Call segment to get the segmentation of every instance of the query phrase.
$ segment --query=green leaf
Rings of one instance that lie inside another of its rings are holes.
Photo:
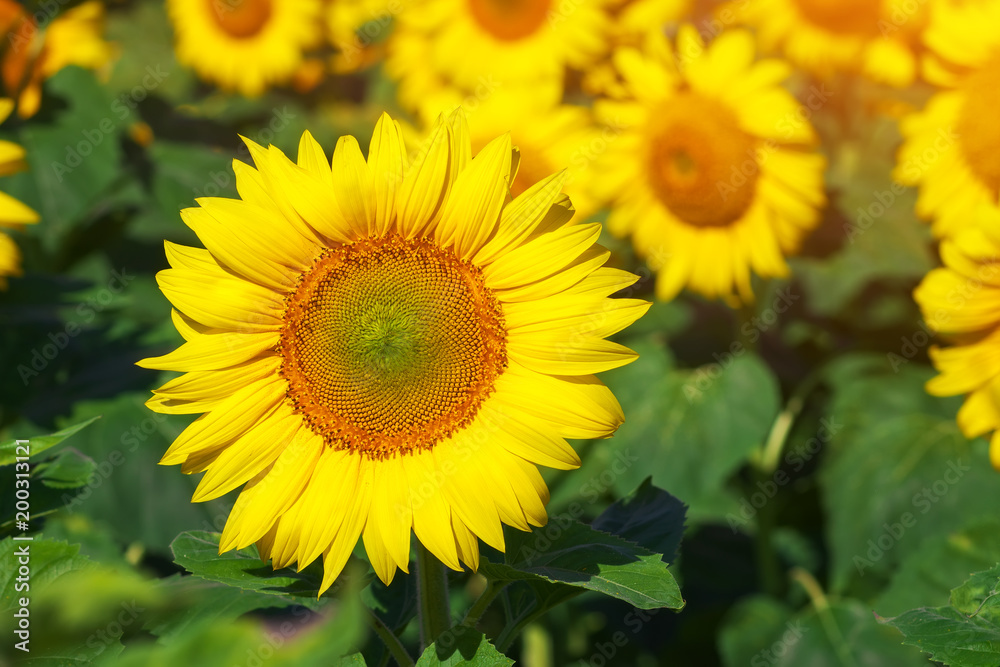
[[[72,489],[81,487],[86,485],[96,470],[96,464],[94,460],[71,448],[58,452],[53,458],[38,465],[33,472],[33,477],[37,477],[47,487],[58,489]]]
[[[570,485],[581,499],[595,503],[605,490],[612,489],[619,497],[628,494],[650,475],[654,485],[667,490],[687,505],[690,521],[714,520],[739,510],[738,501],[725,488],[728,479],[761,445],[779,411],[778,384],[767,366],[743,346],[738,355],[722,357],[722,363],[692,371],[675,369],[668,351],[661,345],[650,341],[628,344],[640,354],[639,362],[601,375],[625,408],[625,422],[610,441],[601,441],[585,459],[582,468],[573,475],[581,482]],[[554,501],[564,505],[569,499],[554,497]]]
[[[950,606],[934,608],[925,607],[908,611],[894,618],[880,618],[881,622],[899,629],[904,635],[906,644],[915,646],[928,653],[938,662],[958,667],[985,667],[1000,664],[1000,564],[975,574],[963,584],[952,591]]]
[[[417,662],[415,667],[511,667],[515,662],[501,653],[488,641],[484,635],[470,628],[459,625],[447,631],[425,650]]]
[[[362,598],[365,603],[389,628],[398,633],[402,631],[417,614],[417,594],[415,577],[408,576],[404,577],[396,577],[388,587],[375,577],[362,593]]]
[[[732,667],[744,667],[770,648],[776,637],[782,637],[786,631],[790,631],[790,638],[798,638],[798,627],[790,627],[790,622],[794,614],[793,610],[783,603],[769,597],[759,596],[742,600],[731,608],[723,622],[718,638],[718,648],[725,665]],[[759,664],[771,664],[762,658]]]
[[[595,591],[624,601],[641,609],[667,608],[680,610],[684,605],[677,583],[662,560],[662,556],[623,539],[600,531],[569,518],[554,516],[546,528],[527,533],[511,529],[505,530],[506,550],[503,563],[483,560],[479,572],[493,581],[538,581],[569,585],[576,588]]]
[[[617,501],[591,523],[593,528],[624,538],[654,552],[663,554],[663,562],[670,564],[674,561],[684,532],[685,507],[683,503],[665,491],[652,485],[651,478],[647,477],[637,489],[627,496]]]
[[[97,473],[79,495],[65,498],[65,509],[72,514],[82,514],[107,523],[118,541],[127,544],[139,541],[148,548],[167,553],[170,543],[180,532],[194,528],[212,531],[222,530],[233,501],[222,498],[204,503],[190,503],[197,481],[196,477],[182,474],[179,468],[157,465],[160,458],[174,439],[191,421],[190,416],[165,415],[154,413],[143,405],[149,394],[129,392],[108,400],[77,402],[73,415],[77,420],[101,413],[102,419],[78,435],[73,446],[97,461]]]
[[[873,573],[884,576],[893,571],[908,555],[921,549],[926,540],[946,535],[956,526],[973,519],[989,516],[1000,503],[1000,487],[989,464],[985,443],[970,443],[964,439],[953,421],[921,414],[888,418],[859,437],[826,467],[821,476],[822,488],[829,519],[828,535],[832,553],[832,589],[838,590]]]
[[[964,581],[969,573],[983,570],[1000,561],[1000,519],[989,518],[937,538],[926,541],[919,550],[910,555],[894,575],[889,585],[872,604],[873,608],[882,616],[896,616],[916,607],[946,604],[950,597],[950,591]]]
[[[25,548],[29,551],[30,585],[34,591],[44,587],[53,581],[72,571],[90,567],[92,563],[86,558],[78,555],[79,548],[74,545],[47,539],[17,540],[6,538],[0,542],[0,563],[4,563],[4,567],[0,570],[0,608],[6,612],[15,608],[22,593],[16,590],[18,586],[19,566],[15,567],[20,554]]]
[[[51,434],[43,436],[38,436],[27,438],[29,440],[30,456],[32,458],[53,447],[81,430],[101,417],[95,416],[84,421]],[[17,457],[17,439],[0,444],[0,466],[12,465]],[[26,438],[18,438],[23,440]]]
[[[189,531],[181,534],[170,544],[176,563],[201,578],[246,590],[277,596],[285,596],[304,606],[315,609],[324,605],[328,600],[316,596],[321,579],[311,574],[311,568],[298,573],[288,568],[276,571],[260,559],[255,546],[218,554],[220,534],[201,531]],[[332,590],[324,593],[325,598],[331,595]]]
[[[831,552],[830,588],[837,593],[847,591],[862,599],[876,595],[907,557],[923,548],[927,541],[944,539],[956,529],[977,520],[989,518],[1000,503],[1000,486],[988,459],[986,442],[966,441],[955,422],[956,401],[929,397],[922,386],[934,371],[912,363],[893,371],[884,356],[851,357],[830,370],[829,378],[834,390],[828,421],[834,434],[820,473],[821,495],[828,519],[826,533]]]
[[[897,667],[929,664],[918,652],[900,645],[899,635],[877,623],[869,608],[857,600],[845,599],[831,602],[819,610],[811,607],[797,613],[771,598],[753,597],[742,601],[732,608],[726,617],[719,635],[719,647],[726,667],[742,667],[746,665],[776,667],[835,667],[871,665],[890,665]]]
[[[293,598],[243,589],[206,580],[197,576],[176,576],[162,583],[162,587],[169,599],[184,602],[171,612],[159,614],[155,621],[147,624],[151,632],[167,643],[193,628],[205,623],[219,624],[233,621],[251,611],[270,608],[286,608],[300,603]],[[309,613],[301,610],[303,614]]]

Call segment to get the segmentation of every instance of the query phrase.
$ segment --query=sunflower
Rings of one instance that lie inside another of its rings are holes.
[[[387,0],[338,0],[325,3],[324,12],[329,43],[337,50],[332,60],[332,70],[339,73],[352,72],[374,64],[382,58],[384,42],[392,23],[392,12]]]
[[[993,466],[1000,470],[1000,337],[1000,210],[983,206],[976,216],[976,224],[942,241],[941,250],[944,267],[931,271],[913,293],[929,328],[954,345],[947,347],[934,346],[929,350],[932,361],[940,374],[928,382],[927,391],[936,396],[968,395],[956,418],[962,431],[969,439],[992,432],[990,455]]]
[[[608,0],[607,11],[609,15],[609,42],[611,46],[599,62],[586,69],[583,78],[583,89],[587,92],[596,95],[601,95],[609,92],[617,82],[613,66],[608,57],[614,48],[629,46],[640,47],[644,36],[651,30],[662,30],[672,23],[690,15],[692,8],[693,0]]]
[[[723,7],[722,11],[729,11],[741,21],[755,28],[761,48],[769,52],[780,51],[795,65],[825,79],[837,72],[859,73],[877,82],[901,88],[909,85],[916,79],[920,33],[927,21],[925,1],[898,0],[736,0]]]
[[[932,20],[925,37],[927,43],[941,59],[928,61],[927,76],[944,89],[933,96],[924,110],[906,118],[900,123],[904,139],[894,176],[899,183],[921,188],[916,208],[919,216],[933,221],[932,230],[938,238],[952,235],[975,223],[979,207],[1000,207],[1000,128],[995,119],[1000,103],[1000,3],[970,3],[962,6],[941,2],[933,5]]]
[[[176,32],[176,53],[178,61],[193,68],[203,78],[213,82],[224,89],[252,97],[262,94],[268,86],[292,80],[302,65],[304,51],[315,45],[320,35],[322,0],[167,0],[168,11]]]
[[[399,82],[399,98],[409,109],[419,109],[430,98],[438,108],[486,99],[500,88],[510,91],[528,91],[538,99],[553,103],[561,100],[566,67],[584,69],[607,48],[607,19],[602,0],[580,0],[560,4],[550,0],[414,0],[397,16],[397,24],[389,39],[386,72]]]
[[[653,34],[644,52],[629,48],[617,50],[613,59],[622,79],[622,98],[598,101],[595,111],[608,128],[606,146],[593,181],[594,190],[612,204],[608,228],[617,235],[631,234],[637,250],[657,272],[657,297],[672,299],[685,285],[706,296],[752,298],[751,271],[765,277],[783,277],[788,271],[784,256],[797,250],[804,235],[818,223],[818,208],[825,203],[823,187],[824,158],[810,149],[817,140],[813,129],[793,97],[778,85],[790,73],[787,64],[772,59],[754,63],[753,39],[746,30],[725,31],[707,49],[693,26],[683,25],[678,35],[676,56],[664,37]]]
[[[21,4],[13,0],[0,0],[0,30],[6,33],[4,41],[6,48],[2,60],[3,83],[9,95],[16,97],[19,117],[26,118],[34,115],[40,106],[42,82],[67,66],[73,65],[96,70],[106,68],[115,56],[115,48],[103,39],[104,19],[104,5],[96,0],[85,2],[58,15],[43,29],[39,28],[32,15],[25,11]]]
[[[20,229],[22,225],[38,222],[38,216],[36,212],[16,199],[0,191],[0,229]],[[0,289],[6,289],[8,276],[21,275],[20,251],[11,237],[0,231]],[[0,141],[0,176],[12,174],[23,168],[25,155],[23,148],[9,141]],[[14,108],[13,100],[5,98],[0,100],[0,123],[7,119]]]
[[[636,354],[604,338],[639,318],[649,305],[640,300],[606,298],[637,280],[635,275],[603,267],[609,253],[594,245],[601,226],[571,224],[572,208],[560,191],[565,172],[550,176],[511,201],[508,186],[516,168],[509,135],[492,140],[473,160],[465,118],[457,113],[439,124],[408,167],[399,125],[383,114],[376,127],[366,162],[354,137],[340,138],[331,163],[308,132],[302,136],[296,165],[276,149],[247,142],[257,168],[234,162],[240,200],[204,198],[181,214],[208,250],[166,244],[171,268],[158,275],[159,286],[175,306],[174,323],[187,342],[170,354],[140,362],[146,368],[187,372],[159,388],[147,405],[162,413],[203,413],[174,441],[161,462],[204,473],[193,500],[210,500],[245,484],[224,529],[219,551],[255,544],[276,569],[296,562],[300,568],[324,555],[323,591],[333,583],[361,535],[376,574],[388,584],[397,568],[408,571],[411,529],[428,550],[451,568],[478,567],[478,539],[503,550],[502,522],[523,530],[545,524],[548,493],[536,465],[570,470],[580,462],[565,438],[607,438],[624,419],[614,395],[592,374],[629,363]]]

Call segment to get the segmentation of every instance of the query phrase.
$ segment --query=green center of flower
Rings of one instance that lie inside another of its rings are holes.
[[[880,0],[792,0],[805,19],[816,26],[835,33],[873,36],[880,35],[881,4]]]
[[[261,32],[271,17],[272,11],[271,0],[205,0],[209,4],[210,12],[216,23],[222,30],[232,37],[239,39],[250,38]]]
[[[963,86],[965,96],[956,127],[962,154],[975,176],[990,190],[994,197],[1000,196],[1000,124],[996,120],[997,109],[1000,109],[1000,53],[996,53],[991,60],[967,78]]]
[[[283,357],[282,374],[289,382],[289,399],[314,430],[334,446],[360,451],[378,458],[430,447],[456,430],[469,424],[506,365],[505,336],[499,302],[484,284],[480,270],[426,240],[406,241],[396,235],[380,239],[367,239],[326,251],[305,276],[289,301],[279,350]]]
[[[667,209],[683,222],[700,227],[725,227],[741,219],[753,202],[759,170],[756,154],[756,140],[739,127],[735,114],[721,103],[692,92],[684,92],[673,97],[653,120],[649,132],[651,139],[648,157],[648,170],[651,187]]]
[[[552,0],[468,0],[470,13],[480,26],[499,40],[508,41],[516,41],[534,35],[547,21]]]

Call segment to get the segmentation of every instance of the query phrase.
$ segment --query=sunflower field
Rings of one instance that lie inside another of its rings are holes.
[[[876,667],[1000,665],[1000,0],[0,0],[0,602],[0,666],[273,667],[503,667]]]

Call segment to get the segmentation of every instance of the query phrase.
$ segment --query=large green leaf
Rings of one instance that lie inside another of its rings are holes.
[[[29,438],[20,438],[0,444],[0,466],[11,465],[16,461],[17,453],[17,439],[27,439],[31,458],[35,457],[73,435],[100,418],[98,415],[51,434],[42,436],[33,436]]]
[[[255,546],[219,554],[219,544],[220,534],[203,531],[182,532],[171,544],[175,562],[199,577],[245,590],[277,596],[294,601],[298,604],[316,609],[324,605],[328,600],[316,596],[321,580],[309,569],[298,573],[288,568],[276,571],[260,559]]]
[[[954,420],[955,401],[928,397],[922,383],[933,374],[931,370],[911,363],[894,372],[884,357],[850,358],[831,370],[830,379],[835,391],[829,417],[837,428],[820,474],[821,491],[828,518],[826,530],[831,551],[830,586],[836,592],[851,590],[860,598],[876,594],[888,578],[910,554],[922,549],[927,540],[942,539],[968,522],[990,517],[1000,501],[1000,485],[988,461],[986,442],[969,442],[962,436]]]
[[[851,443],[822,473],[823,492],[829,519],[828,532],[832,553],[831,571],[833,588],[837,590],[874,573],[884,576],[891,572],[910,554],[922,548],[925,540],[946,535],[955,527],[976,518],[987,518],[1000,503],[1000,486],[989,464],[985,442],[970,443],[963,438],[954,422],[924,415],[913,415],[887,418]]]
[[[36,477],[47,487],[59,489],[73,489],[86,485],[96,470],[96,463],[89,457],[74,449],[70,448],[58,452],[52,459],[39,464],[34,471]]]
[[[35,590],[45,587],[53,581],[75,570],[91,567],[92,563],[86,558],[78,555],[78,547],[62,542],[44,539],[22,540],[7,538],[0,542],[0,562],[5,564],[0,573],[0,608],[5,612],[14,609],[23,592],[18,590],[19,565],[16,565],[25,548],[29,552],[30,586]]]
[[[683,503],[665,491],[652,485],[651,478],[647,478],[635,491],[614,503],[591,523],[593,528],[624,538],[654,552],[662,554],[665,563],[673,563],[684,532],[685,508]]]
[[[908,557],[893,576],[889,586],[872,603],[873,608],[882,616],[894,616],[916,607],[943,605],[949,600],[951,590],[962,583],[970,573],[983,570],[1000,561],[1000,519],[990,518],[923,543],[921,548]]]
[[[724,489],[728,478],[743,465],[763,441],[779,411],[778,385],[768,367],[744,346],[734,356],[724,355],[720,363],[693,371],[677,370],[663,345],[650,341],[628,342],[640,355],[640,361],[602,376],[624,407],[626,420],[612,440],[595,442],[570,488],[575,497],[558,497],[553,500],[562,506],[571,501],[595,503],[605,491],[614,490],[620,497],[632,491],[647,477],[686,504],[691,521],[715,519],[738,510],[738,501]]]
[[[537,581],[561,584],[602,593],[621,600],[641,609],[667,608],[680,609],[684,604],[677,583],[659,554],[650,551],[619,537],[605,533],[566,517],[552,517],[546,528],[527,533],[511,529],[505,530],[506,550],[503,562],[482,561],[479,571],[489,579],[499,581]]]
[[[129,392],[108,400],[77,403],[73,415],[76,420],[100,414],[103,418],[75,437],[73,446],[97,462],[97,473],[79,495],[66,498],[65,510],[74,514],[83,514],[107,523],[112,529],[116,539],[124,543],[140,542],[148,548],[166,552],[171,541],[181,532],[193,529],[222,530],[232,504],[225,497],[204,503],[190,503],[197,478],[182,474],[179,468],[159,466],[158,462],[172,441],[192,421],[189,416],[162,415],[151,411],[143,405],[149,394]]]
[[[840,600],[818,609],[811,607],[797,613],[770,598],[753,597],[742,601],[729,611],[719,636],[719,645],[726,667],[739,667],[747,665],[777,667],[829,667],[890,665],[897,667],[929,664],[918,652],[900,645],[899,635],[878,624],[867,606],[855,600]]]
[[[976,574],[951,592],[951,605],[937,608],[924,607],[906,612],[894,618],[879,619],[884,623],[899,629],[905,637],[905,643],[919,648],[932,655],[933,659],[944,664],[959,667],[992,667],[1000,663],[1000,564]]]
[[[300,604],[298,600],[292,597],[254,591],[209,581],[197,576],[176,576],[162,583],[163,592],[171,599],[182,603],[157,615],[155,620],[147,625],[151,632],[168,643],[193,628],[205,623],[221,624],[232,621],[251,611],[272,608],[285,608]],[[310,613],[304,609],[298,608],[291,613],[296,620]]]
[[[416,663],[416,667],[510,667],[515,662],[502,654],[488,641],[484,635],[473,629],[460,625],[447,631],[427,648]]]

